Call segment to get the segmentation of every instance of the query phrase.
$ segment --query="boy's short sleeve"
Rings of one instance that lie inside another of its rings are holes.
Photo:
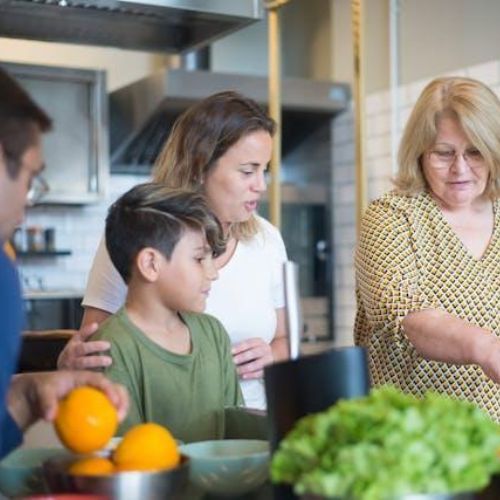
[[[121,350],[118,342],[111,342],[111,347],[108,354],[112,359],[112,365],[101,370],[104,375],[114,382],[122,385],[126,388],[129,395],[129,408],[126,418],[120,423],[117,435],[121,435],[134,425],[144,422],[144,417],[142,414],[138,398],[138,393],[132,377],[124,361],[124,354]],[[104,331],[99,330],[92,336],[92,340],[110,340]]]

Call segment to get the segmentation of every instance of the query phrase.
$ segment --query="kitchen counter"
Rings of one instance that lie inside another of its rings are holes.
[[[43,300],[66,299],[75,299],[82,298],[84,294],[84,290],[68,288],[66,289],[28,289],[23,291],[23,298],[26,300]]]

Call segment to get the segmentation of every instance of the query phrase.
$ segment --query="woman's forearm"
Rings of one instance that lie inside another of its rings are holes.
[[[402,325],[409,340],[418,352],[426,359],[455,364],[476,364],[482,367],[487,374],[492,368],[498,372],[498,380],[500,380],[500,341],[491,331],[474,325],[443,311],[430,309],[408,314],[403,321]],[[489,364],[499,365],[496,369]]]
[[[270,344],[272,354],[274,362],[282,361],[289,358],[289,346],[287,329],[286,324],[285,311],[284,307],[276,310],[277,318],[277,325],[275,335],[273,339]]]
[[[278,337],[273,340],[270,344],[274,362],[282,361],[289,358],[289,352],[288,337]]]

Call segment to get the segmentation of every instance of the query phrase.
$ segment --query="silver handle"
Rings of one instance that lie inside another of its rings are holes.
[[[326,261],[328,258],[329,247],[327,242],[325,241],[327,240],[320,240],[316,242],[316,258],[321,261]]]
[[[300,338],[302,330],[302,317],[301,313],[298,280],[298,265],[294,262],[288,261],[283,264],[286,313],[287,326],[289,338],[290,358],[295,359],[299,357],[300,343]]]

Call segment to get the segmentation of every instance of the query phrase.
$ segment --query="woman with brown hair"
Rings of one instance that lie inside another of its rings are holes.
[[[472,401],[486,410],[495,420],[500,420],[500,167],[500,100],[490,89],[480,82],[468,78],[448,77],[434,80],[422,92],[407,122],[399,150],[399,170],[395,190],[372,203],[365,214],[356,255],[356,277],[358,308],[355,329],[355,342],[368,348],[372,380],[376,384],[393,383],[406,391],[420,395],[429,389]]]
[[[255,408],[265,408],[265,400],[262,377],[264,365],[288,357],[288,352],[284,315],[284,299],[282,277],[282,264],[286,259],[286,253],[281,236],[276,228],[256,214],[259,200],[266,189],[265,175],[270,158],[275,124],[254,101],[234,92],[228,91],[213,95],[194,105],[179,117],[155,165],[154,180],[172,188],[187,188],[201,191],[222,225],[227,239],[227,250],[215,260],[220,277],[213,285],[208,299],[206,312],[218,318],[227,329],[233,345],[233,358],[237,367],[246,405]],[[126,285],[112,265],[106,251],[104,242],[101,242],[91,270],[83,303],[85,310],[81,331],[69,342],[59,359],[59,367],[92,367],[109,365],[113,360],[105,356],[86,356],[108,349],[107,342],[83,342],[96,327],[88,325],[101,322],[123,305],[126,293]]]

